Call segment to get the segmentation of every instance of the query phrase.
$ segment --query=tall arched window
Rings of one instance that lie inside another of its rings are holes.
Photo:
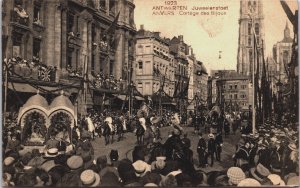
[[[255,31],[256,35],[259,35],[259,29],[260,31],[259,27],[259,23],[255,23]]]
[[[252,40],[250,35],[248,38],[248,46],[251,46],[252,44]]]
[[[252,27],[252,23],[250,21],[248,24],[248,35],[251,35],[252,31],[251,33]]]

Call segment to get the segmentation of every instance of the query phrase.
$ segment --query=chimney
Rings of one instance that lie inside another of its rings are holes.
[[[179,35],[178,38],[180,41],[181,42],[183,42],[183,35]]]
[[[144,30],[144,25],[142,25],[144,24],[140,25],[140,30]]]

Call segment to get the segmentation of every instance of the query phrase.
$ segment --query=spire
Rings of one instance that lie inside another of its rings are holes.
[[[286,25],[284,31],[284,39],[289,39],[290,37],[290,30],[288,26],[288,22],[286,20]]]

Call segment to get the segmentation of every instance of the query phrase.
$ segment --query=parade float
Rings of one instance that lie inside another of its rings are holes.
[[[41,95],[37,91],[37,94],[29,98],[23,106],[19,110],[18,117],[17,121],[21,128],[21,142],[24,146],[25,149],[30,149],[37,148],[43,151],[44,144],[49,138],[51,132],[55,131],[57,139],[62,139],[70,143],[72,129],[76,123],[76,117],[75,113],[74,106],[71,102],[68,97],[61,92],[61,95],[56,97],[49,106],[46,99]]]

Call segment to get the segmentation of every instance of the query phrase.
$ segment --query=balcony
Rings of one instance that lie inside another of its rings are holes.
[[[12,22],[18,25],[28,27],[29,23],[29,17],[25,10],[22,7],[18,6],[14,8],[15,9],[11,11],[11,22]]]
[[[73,48],[75,46],[82,46],[82,41],[80,37],[80,33],[77,33],[75,36],[74,31],[73,33],[72,31],[67,34],[68,47]]]
[[[103,89],[120,92],[126,92],[127,88],[127,81],[125,80],[120,79],[118,80],[116,79],[112,76],[104,76],[103,73],[99,73],[95,75],[92,75],[95,77],[91,79],[92,86],[96,89]]]
[[[28,61],[23,59],[19,57],[15,58],[12,58],[8,60],[8,64],[9,76],[12,77],[18,78],[23,80],[25,79],[36,80],[44,82],[55,82],[56,76],[56,67],[48,66],[44,64],[43,64],[37,60]]]

